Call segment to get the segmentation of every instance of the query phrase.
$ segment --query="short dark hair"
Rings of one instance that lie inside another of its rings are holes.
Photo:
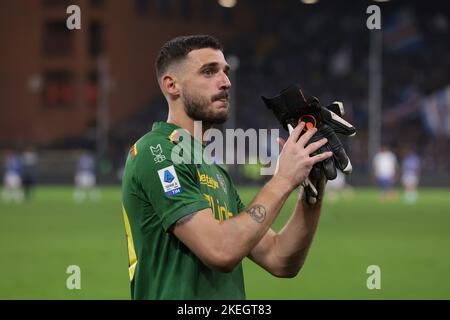
[[[180,36],[173,39],[164,44],[160,50],[157,56],[155,64],[156,74],[158,78],[165,72],[172,63],[179,61],[186,57],[189,52],[198,49],[206,48],[210,48],[223,51],[223,46],[217,39],[212,36],[208,35],[191,35],[187,36]]]

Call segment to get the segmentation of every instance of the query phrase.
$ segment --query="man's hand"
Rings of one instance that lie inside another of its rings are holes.
[[[272,110],[284,128],[292,134],[299,120],[306,122],[306,127],[301,130],[308,132],[313,128],[318,129],[310,139],[308,143],[314,143],[327,137],[328,143],[318,148],[311,156],[332,151],[333,157],[314,165],[308,178],[304,180],[302,184],[305,190],[307,200],[310,204],[315,203],[320,196],[317,189],[319,178],[322,172],[328,180],[332,180],[336,178],[337,174],[336,168],[340,169],[343,173],[347,174],[351,173],[352,169],[351,163],[336,133],[351,136],[356,135],[356,129],[349,123],[343,119],[344,109],[342,103],[336,102],[329,106],[325,107],[320,106],[319,101],[316,97],[311,97],[303,93],[301,89],[296,86],[290,86],[281,92],[279,95],[272,98],[262,98],[267,107]]]
[[[301,122],[291,133],[287,141],[283,144],[283,148],[278,159],[277,168],[274,177],[283,180],[292,189],[298,186],[306,180],[311,170],[315,164],[330,158],[334,154],[330,151],[321,153],[316,152],[327,143],[326,137],[312,143],[308,143],[311,138],[316,134],[317,130],[316,128],[312,128],[302,135],[301,136],[302,131],[305,127],[305,123]]]

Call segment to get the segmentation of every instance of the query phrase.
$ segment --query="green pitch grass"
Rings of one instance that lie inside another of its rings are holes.
[[[305,265],[297,277],[292,279],[276,279],[247,259],[244,263],[247,297],[251,299],[450,299],[450,190],[422,190],[416,205],[406,205],[400,199],[387,203],[379,203],[376,190],[355,190],[352,197],[333,202],[326,200],[320,225]],[[43,187],[36,190],[35,198],[30,202],[19,205],[0,203],[0,299],[129,299],[126,246],[121,211],[119,187],[103,188],[100,202],[88,202],[78,205],[72,201],[72,187]],[[71,264],[81,267],[81,290],[67,290],[66,285],[67,276],[66,270]],[[371,264],[381,267],[381,290],[369,290],[366,285],[368,268]],[[273,227],[278,230],[287,219],[295,201],[295,197],[291,197]],[[241,197],[248,203],[256,193],[256,189],[240,188]]]

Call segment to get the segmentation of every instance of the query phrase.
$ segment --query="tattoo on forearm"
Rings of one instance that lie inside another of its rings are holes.
[[[246,210],[249,215],[258,223],[262,223],[264,220],[266,216],[266,209],[263,205],[257,204],[251,207]]]

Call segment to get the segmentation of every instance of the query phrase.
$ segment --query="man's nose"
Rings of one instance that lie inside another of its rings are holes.
[[[227,90],[231,88],[231,83],[228,76],[224,73],[223,72],[219,85],[220,89],[225,90]]]

